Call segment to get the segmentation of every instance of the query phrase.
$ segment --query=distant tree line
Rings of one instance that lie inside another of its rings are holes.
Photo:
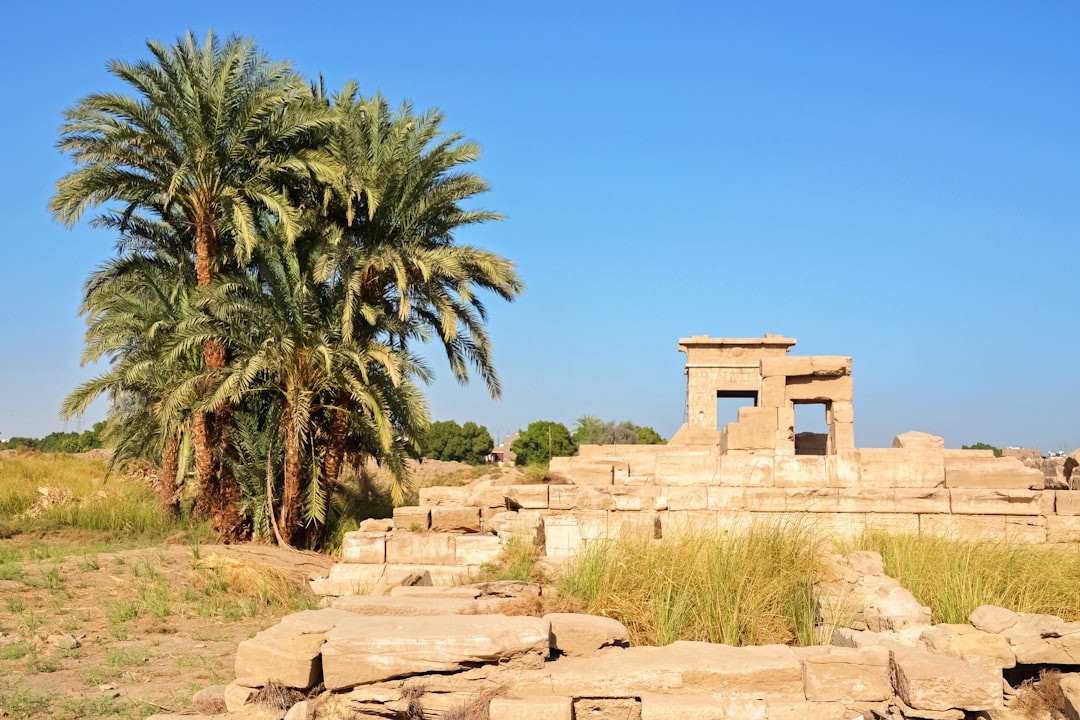
[[[961,449],[970,450],[992,450],[995,457],[1002,457],[1002,453],[1001,449],[988,443],[979,442],[971,445],[963,445]]]
[[[628,421],[616,422],[603,420],[596,416],[584,415],[576,421],[575,428],[572,434],[562,423],[541,420],[530,424],[511,445],[511,449],[517,456],[517,463],[524,465],[543,465],[553,457],[564,457],[576,454],[579,446],[586,444],[665,444],[666,440],[651,427],[637,425]]]
[[[493,439],[486,427],[469,421],[460,426],[455,420],[432,422],[423,443],[422,452],[423,457],[432,459],[463,462],[473,465],[483,464],[494,447]]]
[[[22,449],[35,450],[45,453],[79,453],[103,447],[102,435],[105,429],[106,421],[102,421],[94,424],[92,429],[79,432],[53,432],[41,439],[28,437],[15,436],[2,443],[3,449]]]

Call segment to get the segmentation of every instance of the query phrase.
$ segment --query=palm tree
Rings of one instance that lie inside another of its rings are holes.
[[[320,136],[333,124],[333,115],[323,103],[313,102],[307,84],[285,63],[270,62],[257,51],[251,40],[231,36],[221,43],[211,31],[201,45],[190,32],[169,48],[153,40],[146,43],[155,61],[110,62],[109,71],[132,87],[134,94],[96,93],[84,98],[66,112],[58,148],[72,157],[77,168],[59,180],[50,207],[56,218],[72,226],[86,209],[112,200],[121,203],[123,219],[148,209],[176,219],[191,240],[198,288],[209,288],[220,269],[245,262],[259,242],[260,215],[271,212],[288,242],[297,235],[302,208],[288,189],[315,176],[327,182],[335,177],[335,164],[321,145]],[[213,498],[217,529],[225,539],[236,539],[236,529],[242,522],[231,502],[229,485],[212,453],[228,453],[229,407],[221,405],[216,418],[199,413],[192,419],[196,452],[196,474],[202,490]],[[207,369],[222,369],[228,360],[225,345],[210,339],[201,348]]]

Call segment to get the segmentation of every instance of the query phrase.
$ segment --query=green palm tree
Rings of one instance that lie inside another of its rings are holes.
[[[339,173],[320,139],[335,120],[324,103],[313,102],[309,86],[284,63],[271,62],[259,53],[251,40],[231,36],[222,43],[211,31],[201,45],[190,32],[171,46],[147,42],[154,61],[110,62],[109,71],[131,87],[134,94],[97,93],[86,96],[66,112],[58,147],[73,158],[77,168],[59,180],[50,207],[56,218],[72,226],[87,208],[116,201],[125,219],[139,212],[160,210],[191,238],[197,286],[208,289],[221,269],[244,262],[259,242],[260,215],[272,213],[288,242],[295,237],[303,209],[289,189],[314,177],[330,182]],[[229,407],[220,406],[217,419],[200,414],[193,418],[197,474],[201,490],[214,498],[217,530],[227,539],[237,537],[234,527],[243,523],[229,500],[229,485],[212,453],[228,454]],[[207,369],[222,369],[228,360],[225,346],[211,339],[201,348]]]

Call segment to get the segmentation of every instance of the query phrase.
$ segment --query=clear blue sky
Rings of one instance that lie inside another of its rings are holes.
[[[147,37],[170,42],[186,31],[249,34],[270,58],[291,60],[304,75],[323,74],[331,89],[355,78],[365,91],[444,110],[447,128],[462,131],[485,148],[476,170],[493,184],[482,205],[505,213],[507,221],[475,229],[460,239],[496,250],[516,262],[528,288],[515,304],[491,303],[495,359],[506,390],[500,403],[488,401],[481,384],[459,390],[442,361],[429,395],[435,419],[475,420],[499,437],[540,418],[572,424],[584,413],[651,426],[669,437],[684,420],[685,392],[680,336],[753,337],[772,331],[800,340],[793,353],[854,357],[856,439],[859,446],[887,446],[896,433],[916,428],[944,436],[949,447],[980,441],[1069,450],[1080,446],[1080,336],[1076,322],[1080,288],[1080,6],[1070,2],[547,2],[151,3],[116,0],[98,8],[75,2],[15,4],[6,13],[2,188],[6,210],[0,229],[0,436],[40,436],[63,428],[57,409],[64,394],[97,371],[79,366],[83,321],[76,314],[83,280],[113,249],[113,238],[82,225],[71,231],[53,222],[46,208],[55,180],[71,167],[54,149],[62,111],[88,92],[121,87],[104,71],[108,59],[145,59]],[[82,428],[104,416],[101,408],[84,418]]]

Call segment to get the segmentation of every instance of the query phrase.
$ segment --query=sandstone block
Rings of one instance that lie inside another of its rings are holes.
[[[384,572],[384,567],[380,564],[338,563],[331,568],[327,577],[314,580],[308,583],[315,594],[323,596],[333,596],[363,594],[370,592]]]
[[[385,562],[385,547],[388,533],[368,533],[356,531],[344,534],[342,544],[342,561],[348,563],[381,564]]]
[[[507,507],[512,510],[521,509],[545,509],[549,507],[549,486],[545,484],[510,485],[503,489]]]
[[[573,701],[573,715],[576,720],[641,720],[641,702],[636,698],[578,698]]]
[[[786,393],[788,402],[819,402],[826,403],[832,401],[851,402],[853,398],[853,385],[851,376],[825,377],[792,377],[787,378]]]
[[[357,616],[341,622],[328,632],[322,651],[323,679],[327,690],[340,690],[367,683],[431,672],[448,672],[479,664],[504,662],[529,655],[546,658],[549,652],[550,624],[538,618],[495,615],[462,615],[449,619],[443,616],[386,618]]]
[[[894,688],[899,698],[912,708],[919,710],[944,711],[955,709],[969,711],[992,710],[1002,705],[1002,689],[1001,676],[985,669],[973,667],[959,660],[911,649],[904,651],[893,651],[892,658]]]
[[[969,616],[969,622],[977,629],[994,634],[999,634],[1016,624],[1020,618],[1020,614],[1008,609],[990,605],[983,605],[976,608]]]
[[[431,531],[436,533],[440,532],[455,533],[473,533],[481,531],[480,509],[476,507],[442,505],[431,508]]]
[[[983,631],[966,624],[939,624],[924,630],[919,639],[921,646],[931,653],[957,658],[971,665],[1000,673],[1003,668],[1013,668],[1016,663],[1015,656],[1007,640],[999,635]]]
[[[726,450],[767,450],[773,448],[778,427],[778,416],[776,407],[740,407],[738,415],[738,422],[725,425]]]
[[[413,532],[426,531],[430,529],[431,513],[431,507],[427,506],[403,506],[394,508],[394,526],[396,530]]]
[[[584,614],[570,613],[551,613],[542,618],[551,624],[552,646],[562,652],[563,656],[574,657],[591,656],[604,647],[629,645],[629,636],[626,627],[620,622],[614,619]]]
[[[944,486],[945,482],[944,460],[941,451],[927,448],[891,448],[885,449],[863,448],[858,450],[860,465],[860,482],[862,487],[921,488]]]
[[[1052,543],[1073,543],[1080,542],[1080,516],[1074,515],[1070,516],[1050,516],[1046,518],[1047,523],[1046,530],[1046,541]]]
[[[931,534],[949,537],[959,537],[967,539],[992,540],[1006,539],[1010,541],[1044,543],[1047,537],[1047,520],[1041,516],[1003,515],[992,516],[966,515],[921,515],[920,520],[920,531],[925,534]]]
[[[246,706],[252,702],[257,691],[255,688],[244,685],[238,681],[234,681],[226,686],[222,693],[222,699],[228,713],[238,713],[244,711]]]
[[[1080,673],[1067,673],[1060,678],[1059,684],[1064,696],[1064,713],[1068,720],[1080,720]]]
[[[455,541],[455,562],[462,565],[480,565],[496,561],[503,550],[503,544],[498,536],[491,534],[460,535]]]
[[[831,426],[828,437],[827,452],[833,454],[840,450],[848,450],[855,449],[855,442],[854,427],[852,423],[834,422]]]
[[[768,720],[862,720],[868,716],[861,711],[868,709],[864,706],[876,708],[884,712],[888,704],[883,702],[875,703],[853,703],[854,707],[849,707],[843,702],[822,702],[802,700],[794,697],[773,696],[767,698]],[[730,717],[743,717],[738,714]]]
[[[795,487],[824,488],[828,487],[828,480],[825,456],[791,456],[787,457],[776,457],[774,461],[774,486],[784,488]]]
[[[944,438],[920,431],[909,431],[901,434],[894,437],[892,445],[893,448],[917,448],[944,449]]]
[[[291,688],[310,689],[321,680],[322,670],[320,660],[320,653],[326,633],[339,624],[355,617],[350,613],[336,609],[304,611],[284,618],[280,623],[260,632],[254,637],[239,644],[235,660],[236,683],[250,687],[261,687],[273,679]]]
[[[762,407],[779,408],[786,406],[785,386],[786,385],[784,376],[763,377],[757,403]]]
[[[666,506],[668,510],[676,511],[693,510],[706,510],[709,506],[708,487],[689,487],[665,487],[661,490],[666,497]]]
[[[890,651],[883,647],[869,647],[858,649],[834,647],[825,647],[816,652],[802,654],[802,675],[806,700],[826,702],[837,701],[880,701],[892,697],[892,685],[890,675]]]
[[[864,528],[869,529],[881,530],[897,533],[918,534],[920,530],[920,515],[909,513],[868,513],[865,515]]]
[[[433,486],[419,489],[420,506],[427,507],[442,505],[449,505],[466,506],[470,504],[471,498],[471,490],[466,486],[456,487]]]
[[[738,511],[746,508],[745,496],[746,492],[744,488],[730,487],[708,487],[707,494],[708,509],[719,511]]]
[[[838,490],[831,488],[772,488],[750,487],[744,491],[744,501],[746,509],[755,512],[836,512],[838,508]]]
[[[760,701],[761,711],[758,715],[728,715],[728,705],[720,697],[709,695],[656,695],[641,695],[641,720],[727,720],[734,717],[744,718],[755,717],[765,720],[767,710],[764,701]]]
[[[680,452],[672,452],[657,458],[656,476],[657,482],[662,484],[683,486],[692,485],[720,485],[720,465],[722,457],[716,452],[715,447],[701,450],[693,449]]]
[[[761,359],[761,374],[763,378],[776,377],[803,376],[810,376],[814,373],[812,358],[808,356],[784,356],[782,357],[766,357]]]
[[[489,720],[573,720],[573,698],[566,696],[548,696],[544,697],[515,698],[505,697],[495,697],[490,701],[488,713]]]
[[[393,518],[368,518],[360,522],[359,527],[359,532],[372,533],[384,533],[391,532],[394,528]]]
[[[861,462],[859,450],[850,450],[838,449],[835,454],[826,456],[827,481],[828,487],[851,488],[858,488],[863,487],[861,480]]]
[[[853,406],[851,402],[839,401],[835,401],[830,404],[827,419],[830,424],[837,422],[844,423],[854,423],[854,417]]]
[[[1080,665],[1080,622],[1065,623],[1060,617],[1039,614],[1019,613],[1017,622],[999,634],[1009,642],[1019,664]]]
[[[661,526],[661,537],[666,538],[676,538],[703,532],[714,532],[719,526],[719,517],[725,513],[717,511],[705,510],[688,510],[684,511],[668,511],[659,514]],[[734,512],[730,515],[739,515]]]
[[[951,488],[1037,489],[1042,489],[1044,482],[1041,470],[1026,467],[1018,458],[966,458],[962,456],[947,456],[945,460],[946,485]]]
[[[567,485],[550,485],[548,489],[548,508],[555,510],[610,510],[615,508],[609,487],[602,487]]]
[[[374,616],[441,616],[466,614],[475,612],[477,604],[475,599],[464,597],[438,597],[391,595],[373,596],[364,595],[354,596],[343,596],[334,600],[333,608],[349,612],[355,615]]]
[[[434,532],[420,533],[407,533],[394,533],[386,542],[386,562],[397,564],[453,564],[455,560],[455,535]],[[477,522],[479,517],[477,509]]]
[[[774,461],[772,457],[740,455],[721,455],[719,459],[719,482],[713,484],[718,484],[728,487],[770,487],[774,485]]]
[[[891,513],[911,514],[918,513],[950,513],[950,497],[949,490],[942,488],[873,488],[838,488],[838,509],[843,512]]]
[[[655,486],[637,487],[616,486],[612,488],[611,499],[616,511],[638,511],[659,509],[657,506],[661,498],[661,493]]]
[[[789,647],[778,645],[736,647],[700,642],[679,641],[659,649],[658,658],[669,667],[679,668],[683,681],[687,686],[719,692],[741,693],[802,693],[801,664]]]
[[[1080,515],[1080,491],[1070,490],[1059,490],[1054,493],[1055,497],[1055,510],[1056,514],[1064,516],[1076,516]]]
[[[543,669],[524,673],[515,682],[514,693],[522,697],[548,695],[603,698],[636,697],[644,693],[667,692],[683,688],[681,669],[664,664],[660,655],[661,649],[653,647],[634,647],[630,648],[607,648],[593,657],[565,658],[546,663]]]
[[[963,488],[953,488],[949,490],[951,499],[951,510],[953,514],[976,515],[1041,515],[1040,499],[1044,493],[1040,490],[1034,490]]]

